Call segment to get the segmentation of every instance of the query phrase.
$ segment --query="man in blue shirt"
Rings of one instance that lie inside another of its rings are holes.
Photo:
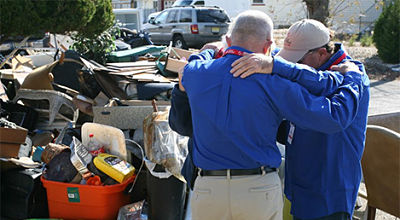
[[[350,68],[348,72],[343,78],[343,82],[331,97],[316,97],[298,84],[285,79],[277,75],[256,74],[245,79],[235,78],[229,73],[230,65],[245,53],[259,52],[264,53],[270,48],[272,36],[272,23],[267,15],[253,10],[240,14],[233,24],[231,39],[231,47],[226,50],[224,57],[216,60],[193,60],[185,67],[182,82],[188,96],[191,110],[193,129],[193,162],[200,169],[199,174],[195,181],[194,192],[191,199],[193,219],[281,219],[282,211],[282,201],[279,177],[275,171],[281,162],[280,155],[275,143],[275,137],[279,124],[284,117],[296,123],[301,122],[305,128],[313,128],[317,127],[323,131],[334,129],[339,129],[349,123],[357,112],[359,100],[362,96],[363,86],[359,70]],[[214,51],[204,51],[202,54],[205,59],[212,57],[206,54]],[[300,71],[305,72],[312,71],[310,68],[300,67]],[[309,116],[304,120],[305,115]]]
[[[288,118],[292,123],[286,123],[288,135],[286,143],[285,178],[285,194],[291,202],[291,212],[296,219],[348,219],[352,216],[361,178],[361,159],[364,148],[369,100],[369,80],[367,75],[363,73],[362,78],[363,89],[360,93],[357,111],[349,120],[340,127],[335,128],[331,127],[320,129],[316,126],[304,127],[301,121],[295,122]],[[351,61],[358,66],[360,71],[365,72],[364,66],[359,62],[352,60],[341,44],[331,44],[329,30],[321,23],[314,20],[306,19],[292,24],[284,41],[284,47],[277,55],[287,60],[276,58],[273,63],[272,73],[283,77],[296,82],[306,88],[313,94],[330,97],[335,96],[334,91],[344,82],[344,76],[335,72],[329,71],[333,65]],[[232,70],[235,76],[240,76],[244,78],[254,73],[271,73],[267,68],[262,68],[271,64],[269,57],[259,54],[249,54],[234,62]],[[301,65],[296,65],[287,61],[305,64],[317,70],[305,72],[300,71]],[[310,116],[305,115],[304,121]],[[314,124],[322,123],[315,120]]]

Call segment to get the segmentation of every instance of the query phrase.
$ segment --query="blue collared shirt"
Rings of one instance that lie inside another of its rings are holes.
[[[285,193],[291,202],[291,213],[299,218],[310,219],[328,215],[338,212],[347,212],[352,216],[361,178],[361,159],[364,147],[369,99],[369,77],[365,74],[361,78],[363,88],[360,92],[360,100],[352,106],[343,106],[345,112],[349,116],[340,127],[324,129],[303,126],[302,121],[289,120],[295,124],[292,140],[286,143],[285,178]],[[335,92],[343,83],[346,75],[326,70],[344,54],[345,50],[341,47],[327,62],[320,67],[318,72],[310,67],[310,71],[302,71],[304,65],[289,63],[277,57],[274,62],[273,73],[294,81],[308,89],[313,94],[331,97],[336,95]],[[360,70],[365,73],[364,66],[360,62],[352,60],[348,55],[340,62],[351,61],[358,65]],[[321,123],[317,119],[314,123]]]
[[[233,77],[229,71],[232,63],[240,56],[229,54],[224,57],[214,60],[193,60],[185,68],[182,82],[186,90],[191,108],[193,128],[193,158],[195,165],[203,169],[245,169],[263,166],[278,167],[281,161],[281,156],[276,145],[276,132],[281,121],[284,117],[296,122],[302,122],[305,128],[318,128],[324,130],[338,130],[349,123],[349,118],[357,112],[358,104],[363,88],[361,77],[358,73],[350,72],[343,77],[343,83],[337,89],[336,93],[330,97],[321,97],[313,95],[303,87],[296,83],[292,82],[277,75],[255,74],[243,79]],[[239,47],[230,47],[246,52],[251,52]],[[301,67],[303,72],[312,71],[307,68]]]

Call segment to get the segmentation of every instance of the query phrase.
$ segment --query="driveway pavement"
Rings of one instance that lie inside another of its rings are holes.
[[[373,115],[393,112],[400,111],[400,79],[390,81],[383,81],[371,80],[370,89],[371,94],[370,101],[369,111],[368,115]]]

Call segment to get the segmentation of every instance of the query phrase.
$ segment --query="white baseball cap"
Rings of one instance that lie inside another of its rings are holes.
[[[288,61],[293,62],[297,62],[310,50],[318,48],[323,46],[330,42],[330,33],[329,29],[320,22],[316,20],[310,19],[304,19],[295,23],[290,27],[286,36],[284,40],[284,46],[282,50],[275,55],[281,57]]]

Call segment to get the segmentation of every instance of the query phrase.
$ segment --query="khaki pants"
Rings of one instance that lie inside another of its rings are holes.
[[[263,175],[235,176],[230,177],[222,176],[198,176],[195,181],[194,190],[190,200],[191,204],[192,220],[250,220],[265,220],[269,219],[274,220],[282,220],[283,199],[281,183],[277,171]]]

